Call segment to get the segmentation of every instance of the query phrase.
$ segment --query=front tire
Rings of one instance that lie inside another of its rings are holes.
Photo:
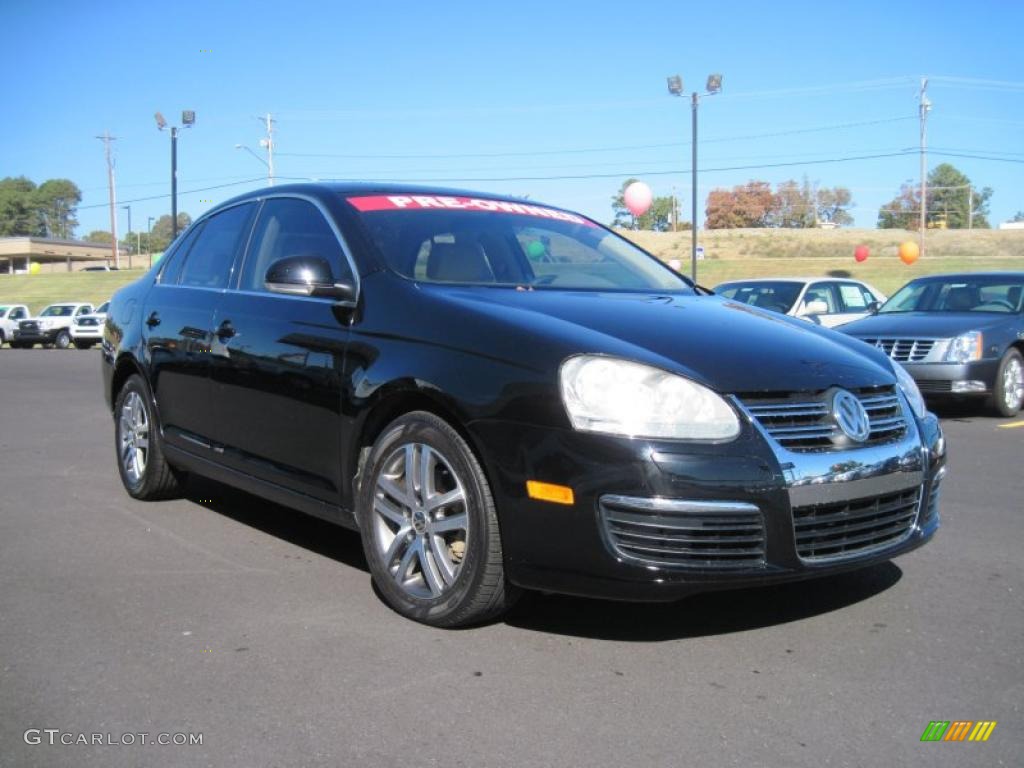
[[[118,467],[122,482],[129,495],[139,500],[154,500],[172,498],[180,495],[180,484],[171,466],[166,462],[162,450],[159,425],[145,384],[137,373],[128,378],[116,398],[114,411],[115,423],[115,445]]]
[[[66,330],[62,330],[56,335],[54,342],[54,346],[59,349],[68,349],[72,341],[70,335]]]
[[[466,442],[447,422],[429,412],[412,412],[392,422],[377,439],[360,474],[357,509],[364,549],[375,585],[388,604],[401,615],[437,627],[454,627],[485,622],[509,609],[519,592],[505,580],[500,532],[494,502],[484,471]]]
[[[994,411],[998,414],[1005,417],[1014,417],[1019,413],[1024,402],[1024,359],[1017,349],[1011,348],[1003,357],[998,368],[990,404]]]

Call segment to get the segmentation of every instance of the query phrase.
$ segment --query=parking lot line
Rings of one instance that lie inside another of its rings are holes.
[[[997,425],[1001,428],[1011,428],[1024,427],[1024,421],[1017,421],[1019,422],[1006,423]]]

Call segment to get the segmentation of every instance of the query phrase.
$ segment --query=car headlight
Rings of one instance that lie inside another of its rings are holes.
[[[897,378],[898,384],[915,415],[919,418],[924,418],[927,412],[927,408],[918,386],[912,376],[898,363],[894,363],[893,367]]]
[[[741,426],[736,414],[723,398],[709,389],[684,377],[649,366],[616,358],[593,355],[579,355],[564,361],[559,374],[562,399],[574,428],[578,430],[618,434],[626,436],[669,439],[722,440],[736,438]]]
[[[974,360],[982,359],[983,339],[981,331],[971,331],[954,337],[946,353],[946,361],[961,364]]]

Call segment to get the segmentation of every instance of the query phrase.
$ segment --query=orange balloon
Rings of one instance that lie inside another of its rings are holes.
[[[898,251],[900,259],[907,265],[911,265],[916,262],[920,255],[919,246],[914,241],[907,241],[900,244]]]

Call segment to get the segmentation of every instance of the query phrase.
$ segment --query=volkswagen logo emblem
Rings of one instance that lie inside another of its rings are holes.
[[[844,434],[856,442],[864,442],[870,436],[870,419],[866,410],[858,398],[846,390],[837,390],[832,399],[832,412],[837,424]]]

